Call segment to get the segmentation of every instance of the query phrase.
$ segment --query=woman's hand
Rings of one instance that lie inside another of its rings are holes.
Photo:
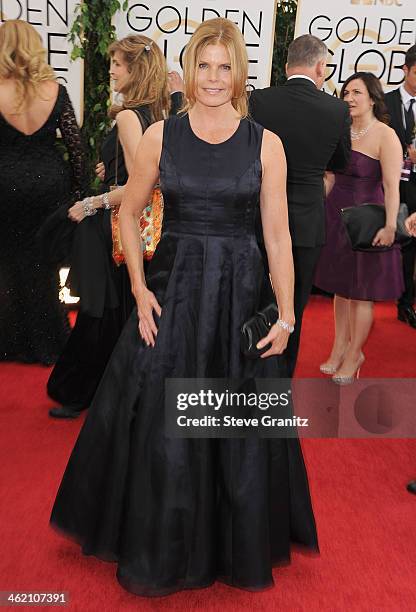
[[[105,178],[105,167],[103,162],[98,162],[96,165],[95,169],[95,173],[98,178],[103,182]]]
[[[68,211],[68,216],[70,220],[74,222],[79,223],[85,218],[85,214],[83,201],[77,201]]]
[[[153,309],[160,318],[161,314],[161,308],[154,294],[145,287],[143,287],[139,290],[132,290],[136,300],[139,323],[139,331],[142,338],[148,346],[154,346],[156,337],[158,332],[153,316]]]
[[[281,355],[286,348],[289,338],[289,332],[276,323],[271,328],[267,336],[266,336],[259,341],[256,348],[260,349],[267,345],[267,344],[271,343],[272,345],[266,352],[261,355],[261,358],[265,358],[274,355]]]
[[[378,231],[373,240],[372,245],[382,247],[390,247],[394,243],[395,237],[395,228],[389,226],[385,226]]]
[[[410,145],[407,147],[408,154],[413,164],[416,164],[416,149],[414,146]]]
[[[68,217],[73,221],[79,223],[86,217],[85,202],[89,202],[90,212],[90,216],[96,213],[96,209],[101,208],[102,206],[102,196],[92,196],[94,197],[86,198],[82,201],[77,201],[68,211]]]
[[[327,171],[326,171],[324,175],[324,189],[325,199],[328,197],[334,186],[335,182],[335,177],[334,173]]]

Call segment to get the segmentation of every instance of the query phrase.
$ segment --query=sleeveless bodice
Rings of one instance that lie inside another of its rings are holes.
[[[124,157],[123,149],[119,141],[117,147],[118,132],[116,123],[112,128],[104,140],[101,149],[101,159],[105,166],[104,191],[108,190],[112,186],[116,183],[121,186],[126,184],[128,178],[128,174]],[[152,117],[150,109],[147,105],[143,105],[131,109],[137,114],[141,115],[140,121],[143,129],[149,126],[152,122]],[[117,162],[117,172],[116,171],[116,160]]]
[[[165,202],[163,232],[169,232],[213,236],[241,236],[254,235],[255,212],[259,202],[261,182],[261,165],[260,156],[263,128],[247,119],[242,119],[236,131],[228,140],[219,144],[209,144],[195,135],[191,128],[188,115],[181,117],[171,117],[165,122],[162,153],[160,163],[160,180]]]
[[[337,195],[339,190],[343,192],[348,192],[352,200],[350,205],[357,205],[365,202],[380,203],[384,203],[384,196],[382,188],[382,177],[381,168],[379,160],[372,158],[365,154],[358,151],[353,150],[351,154],[351,159],[347,168],[341,173],[336,173],[335,177],[334,196],[331,191],[330,197],[331,201]]]

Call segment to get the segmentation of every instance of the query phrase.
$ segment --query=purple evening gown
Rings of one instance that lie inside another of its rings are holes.
[[[342,173],[336,173],[334,186],[326,201],[326,243],[322,250],[315,277],[315,285],[324,290],[349,299],[378,301],[398,299],[404,289],[400,247],[396,245],[388,251],[376,252],[367,252],[353,251],[347,234],[341,219],[341,208],[355,206],[365,203],[384,203],[384,197],[380,161],[357,151],[352,151],[351,161],[347,169]]]

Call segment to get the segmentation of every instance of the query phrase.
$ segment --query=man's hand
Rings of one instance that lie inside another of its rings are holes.
[[[409,157],[414,165],[415,163],[416,165],[416,150],[414,146],[410,145],[409,145],[407,149]]]
[[[105,167],[103,162],[98,162],[96,165],[95,169],[95,173],[98,178],[103,182],[105,178]]]
[[[405,224],[407,230],[411,236],[416,237],[416,212],[412,214],[406,219]]]
[[[174,71],[170,71],[168,74],[168,83],[169,93],[171,94],[177,92],[183,92],[184,85],[181,77],[178,72]]]

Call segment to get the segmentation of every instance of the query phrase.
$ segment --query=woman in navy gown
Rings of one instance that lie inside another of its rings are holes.
[[[293,321],[293,267],[286,201],[286,165],[282,144],[276,136],[247,119],[246,84],[248,65],[244,40],[238,28],[226,18],[201,23],[186,48],[184,77],[188,113],[151,125],[142,138],[121,206],[122,237],[137,309],[128,320],[105,372],[65,472],[52,512],[51,524],[81,543],[83,553],[118,562],[117,578],[123,587],[139,595],[165,595],[181,589],[206,587],[216,580],[253,591],[273,585],[272,566],[289,560],[291,541],[317,551],[317,536],[299,440],[282,438],[198,439],[171,438],[165,431],[165,378],[221,378],[240,379],[282,376],[278,356],[285,349]],[[272,344],[260,359],[247,359],[240,350],[240,326],[259,309],[263,284],[269,284],[255,236],[255,211],[260,204],[270,269],[281,317],[261,344]],[[136,221],[159,175],[165,203],[162,237],[144,279]]]
[[[349,77],[342,87],[341,96],[349,104],[352,121],[351,135],[352,145],[352,157],[348,167],[343,173],[326,174],[326,219],[327,231],[326,244],[322,250],[315,278],[315,285],[335,295],[334,302],[335,336],[329,359],[319,367],[322,372],[333,375],[334,383],[343,384],[352,383],[365,359],[362,350],[373,323],[373,301],[396,300],[403,292],[403,280],[400,248],[397,244],[389,250],[365,252],[353,251],[341,218],[341,209],[366,203],[384,204],[386,209],[386,225],[375,235],[373,244],[380,247],[393,246],[399,202],[399,190],[402,156],[400,143],[394,131],[387,124],[388,118],[380,81],[371,73],[360,72]]]

